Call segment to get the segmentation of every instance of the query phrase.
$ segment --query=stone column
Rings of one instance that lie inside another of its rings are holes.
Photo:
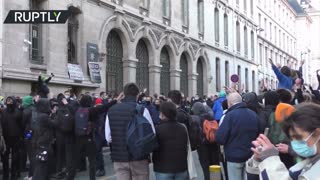
[[[155,93],[159,94],[160,92],[160,79],[161,65],[149,65],[149,95],[151,96]]]
[[[138,60],[136,59],[130,58],[132,59],[124,59],[123,62],[123,81],[124,85],[128,83],[132,83],[131,82],[135,83],[136,81],[136,68]]]
[[[196,73],[191,73],[193,74],[188,74],[188,86],[189,84],[188,91],[188,96],[191,97],[195,95],[196,93],[197,95],[197,78],[198,74]]]
[[[170,72],[170,90],[180,90],[180,76],[181,70],[175,69],[171,69]]]

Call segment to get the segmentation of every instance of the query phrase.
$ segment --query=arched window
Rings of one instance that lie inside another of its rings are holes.
[[[106,70],[106,92],[110,94],[117,94],[121,92],[123,88],[123,65],[122,61],[123,55],[123,50],[122,43],[120,37],[117,32],[113,31],[111,31],[108,36],[107,38],[107,42],[106,47],[107,56],[106,65],[107,63]]]
[[[142,40],[140,40],[136,48],[136,56],[138,60],[137,64],[136,75],[136,83],[141,91],[143,89],[145,88],[149,88],[149,71],[148,67],[149,61],[149,56],[147,47],[144,41]]]
[[[184,53],[181,55],[180,64],[181,73],[180,76],[180,91],[186,96],[184,97],[188,97],[188,63],[186,55]]]
[[[240,47],[241,49],[240,42],[240,24],[237,20],[236,25],[236,41],[237,47],[236,45],[237,49],[237,52],[240,52]]]
[[[248,35],[247,28],[245,25],[244,30],[244,45],[245,55],[248,56]]]
[[[217,92],[221,91],[221,79],[220,64],[220,59],[218,58],[216,58],[216,90]]]
[[[228,33],[229,35],[228,28],[228,18],[227,14],[224,14],[224,45],[227,46],[228,46]]]
[[[184,26],[188,26],[189,24],[189,0],[181,0],[182,4],[182,21]]]
[[[199,33],[204,33],[204,4],[203,0],[198,0],[198,27]]]
[[[254,33],[255,32],[251,31],[251,55],[252,59],[254,59],[255,53],[255,49],[254,46],[255,48],[254,37]]]
[[[214,26],[215,32],[215,41],[218,42],[219,42],[219,28],[220,30],[219,26],[220,22],[219,24],[219,12],[218,8],[215,8],[214,13],[214,22],[215,28]]]
[[[163,94],[167,95],[170,90],[170,59],[169,54],[166,48],[163,48],[161,52],[160,59],[160,63],[162,67],[161,69],[160,80],[160,93]]]
[[[199,57],[197,64],[197,75],[198,73],[197,82],[197,93],[199,96],[203,96],[204,94],[204,80],[203,76],[204,76],[203,70],[204,72],[203,67],[203,60],[200,58]]]

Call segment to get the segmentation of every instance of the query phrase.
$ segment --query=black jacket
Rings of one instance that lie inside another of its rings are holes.
[[[48,147],[52,144],[53,140],[53,135],[55,126],[57,125],[51,120],[50,116],[51,112],[51,108],[50,103],[48,99],[41,99],[36,103],[35,108],[32,112],[32,121],[31,126],[33,133],[32,139],[32,143],[36,145],[36,147],[38,147],[43,146]]]
[[[31,131],[31,126],[32,116],[33,106],[30,106],[26,108],[25,107],[22,113],[23,115],[22,119],[24,131],[25,133],[29,131],[30,129]]]
[[[5,109],[4,110],[1,117],[1,122],[3,130],[3,134],[5,138],[10,137],[22,137],[24,131],[23,127],[22,118],[22,113],[16,106],[16,99],[13,97],[9,97],[6,99],[10,99],[9,98],[13,100],[13,105],[9,107],[9,106]]]
[[[125,97],[122,101],[122,103],[114,105],[115,106],[111,107],[108,113],[109,123],[111,132],[112,142],[111,159],[115,162],[128,162],[134,160],[129,154],[127,147],[127,143],[126,139],[127,135],[127,128],[130,121],[132,120],[135,113],[135,109],[137,104],[136,99],[135,97]],[[144,159],[140,159],[138,160],[142,160]]]
[[[48,86],[49,81],[50,83],[51,77],[48,78],[44,81],[43,82],[40,75],[38,78],[38,94],[39,94],[41,98],[47,98],[48,93],[50,92]]]
[[[175,121],[162,121],[156,128],[156,134],[158,139],[159,147],[153,154],[154,171],[162,173],[176,173],[183,172],[187,170],[187,161],[188,145],[187,147],[188,140],[187,131],[185,127],[181,124]]]

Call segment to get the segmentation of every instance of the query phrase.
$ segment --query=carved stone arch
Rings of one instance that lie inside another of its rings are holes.
[[[188,74],[191,74],[195,72],[193,67],[194,65],[193,57],[191,52],[190,49],[185,46],[185,48],[180,54],[177,59],[177,66],[175,67],[179,67],[180,70],[180,62],[182,54],[185,54],[188,64]]]
[[[175,62],[176,56],[176,54],[174,52],[175,48],[173,44],[172,45],[171,41],[167,40],[166,41],[162,41],[162,42],[159,47],[160,53],[164,47],[165,49],[166,47],[167,52],[168,51],[170,59],[170,69],[175,69],[179,68],[177,67]]]
[[[156,55],[155,51],[156,51],[155,45],[153,39],[150,35],[149,33],[145,33],[145,31],[139,31],[136,36],[134,41],[132,47],[134,47],[134,51],[132,52],[135,52],[135,48],[137,47],[138,42],[142,39],[145,43],[148,49],[149,59],[149,64],[155,64],[151,61],[158,58],[155,58],[155,53]],[[150,30],[146,30],[149,31],[150,33]]]
[[[134,35],[133,31],[130,26],[128,22],[124,19],[123,18],[121,23],[126,30],[129,35],[131,41],[133,42],[134,40]]]
[[[166,35],[162,36],[159,41],[157,45],[157,50],[160,46],[162,42],[163,44],[163,42],[168,40],[170,37],[170,35],[169,37],[166,33]],[[167,39],[166,40],[166,38],[167,38]]]
[[[107,39],[108,36],[111,31],[114,30],[117,32],[120,37],[123,47],[123,57],[124,59],[128,59],[129,57],[129,50],[128,52],[130,45],[129,47],[130,38],[129,34],[128,34],[126,29],[123,25],[119,25],[117,22],[117,16],[111,16],[104,22],[101,28],[99,35],[98,44],[99,50],[101,53],[105,53],[105,47]]]
[[[210,61],[208,57],[207,53],[202,47],[201,49],[196,57],[196,61],[195,66],[198,66],[197,65],[199,60],[201,60],[202,65],[203,69],[203,92],[206,96],[208,92],[209,83],[211,78],[212,77],[209,77],[211,73],[211,68]],[[196,71],[197,69],[197,67],[196,67]]]

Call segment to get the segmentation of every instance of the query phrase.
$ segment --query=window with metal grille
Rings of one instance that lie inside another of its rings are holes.
[[[143,40],[140,40],[137,45],[136,50],[136,56],[138,60],[137,64],[136,73],[136,83],[138,86],[140,90],[143,90],[145,88],[149,88],[149,70],[148,66],[149,62],[149,57],[148,50],[147,46]]]
[[[204,94],[204,77],[203,77],[204,75],[203,70],[204,72],[203,67],[203,60],[200,58],[199,57],[197,64],[197,75],[198,73],[197,80],[197,93],[199,96],[203,96]]]
[[[30,54],[30,59],[31,63],[38,64],[43,64],[44,60],[42,54],[42,25],[38,23],[39,24],[31,24],[30,27],[30,41],[32,42]],[[30,3],[30,9],[35,10],[41,10],[40,3],[39,1],[35,0],[31,0]]]
[[[122,61],[123,57],[123,48],[122,43],[120,37],[116,31],[111,31],[108,36],[107,38],[106,51],[106,58],[107,56],[106,63],[107,64],[106,71],[106,92],[109,94],[118,94],[122,91],[123,87],[123,65]]]
[[[166,48],[163,48],[161,52],[160,59],[160,63],[162,67],[161,66],[160,83],[160,93],[163,94],[167,95],[170,90],[170,59],[169,54]]]
[[[71,63],[76,64],[77,62],[77,47],[78,35],[79,23],[76,16],[78,16],[74,13],[72,13],[68,20],[68,63]]]
[[[182,54],[180,61],[180,67],[181,71],[180,76],[180,91],[186,96],[184,97],[188,97],[188,63],[187,58],[185,54]]]

